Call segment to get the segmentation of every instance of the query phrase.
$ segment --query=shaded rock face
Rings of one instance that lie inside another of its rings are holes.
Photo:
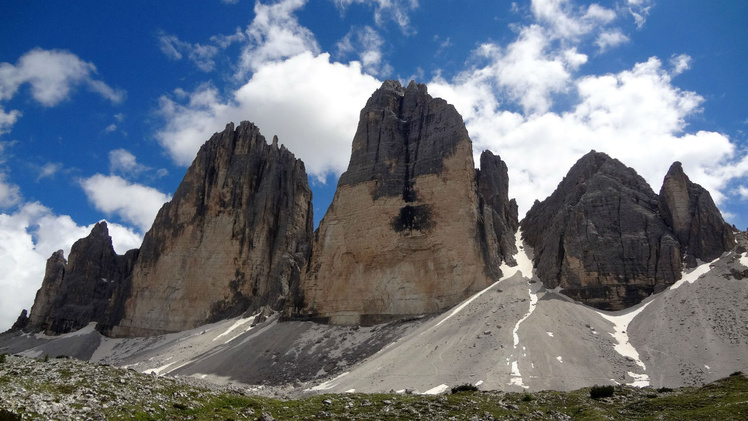
[[[123,308],[124,316],[121,322],[112,332],[115,336],[140,336],[185,330],[205,323],[236,316],[263,306],[281,310],[289,298],[297,295],[302,270],[308,259],[313,229],[311,194],[303,162],[298,159],[275,139],[269,145],[256,126],[244,121],[235,130],[232,123],[203,145],[170,202],[165,204],[159,212],[151,229],[146,233],[138,261],[133,270],[131,292]]]
[[[476,171],[476,179],[480,203],[481,217],[479,221],[479,227],[481,242],[484,248],[484,258],[486,262],[487,271],[493,271],[493,277],[501,276],[501,272],[495,272],[503,260],[512,266],[516,264],[513,256],[517,253],[514,236],[518,228],[518,206],[514,199],[509,199],[508,190],[509,186],[507,165],[497,156],[490,151],[486,150],[480,156],[480,169]]]
[[[618,310],[634,305],[652,293],[660,292],[680,278],[681,270],[680,244],[659,214],[659,199],[646,182],[632,169],[602,153],[592,151],[580,159],[572,168],[553,194],[543,201],[535,203],[522,222],[523,238],[534,250],[534,263],[539,278],[547,288],[563,287],[562,293],[591,306],[607,310]]]
[[[37,293],[28,321],[27,329],[54,334],[58,334],[74,331],[96,321],[101,329],[105,330],[117,321],[117,311],[128,284],[128,278],[138,254],[138,250],[131,250],[123,256],[117,255],[114,251],[106,222],[98,222],[88,236],[77,241],[72,246],[69,261],[66,261],[61,250],[56,252],[48,259],[44,278],[40,289]]]
[[[491,198],[485,201],[478,190],[470,140],[461,117],[454,108],[443,100],[429,96],[425,85],[412,82],[405,89],[396,81],[387,81],[371,97],[361,112],[348,169],[340,178],[335,196],[315,235],[314,250],[307,275],[303,281],[299,300],[290,311],[293,315],[336,324],[367,324],[440,311],[453,305],[496,280],[501,274],[498,265],[509,247],[504,245],[503,230],[516,225],[516,215],[506,197],[506,170],[499,158],[487,158],[484,189]],[[513,214],[515,223],[506,222]]]
[[[697,264],[696,258],[705,261],[710,261],[718,257],[735,246],[735,239],[731,227],[725,222],[713,201],[709,192],[699,185],[691,182],[688,176],[684,173],[680,162],[674,162],[670,168],[664,180],[659,197],[659,206],[662,216],[674,233],[680,244],[687,266],[694,268]]]

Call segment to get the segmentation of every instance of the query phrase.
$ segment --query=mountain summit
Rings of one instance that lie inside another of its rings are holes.
[[[395,81],[387,81],[371,97],[361,112],[348,169],[341,175],[335,196],[316,233],[309,273],[302,283],[303,307],[296,309],[297,315],[335,324],[370,324],[405,317],[440,312],[501,278],[500,264],[514,253],[513,236],[516,229],[516,206],[508,203],[506,166],[497,156],[486,156],[481,179],[485,180],[479,189],[473,158],[472,144],[462,119],[453,106],[428,94],[426,86],[412,82],[405,88]]]

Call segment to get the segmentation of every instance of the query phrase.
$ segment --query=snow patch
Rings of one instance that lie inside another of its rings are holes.
[[[707,262],[698,266],[688,273],[684,272],[681,279],[675,283],[669,288],[672,290],[677,289],[685,283],[691,283],[695,282],[698,278],[709,271],[711,262]],[[748,267],[748,258],[741,257],[741,263]],[[743,259],[746,259],[746,263],[743,263]]]
[[[327,390],[331,389],[337,385],[336,381],[349,374],[349,372],[344,372],[338,376],[328,381],[322,383],[309,389],[306,389],[306,391],[316,391]]]
[[[344,392],[345,393],[355,393],[356,389],[349,389]]]
[[[741,255],[739,261],[743,266],[748,267],[748,252]]]
[[[630,342],[627,332],[628,327],[632,320],[646,308],[652,301],[638,305],[629,309],[620,311],[615,314],[599,311],[597,312],[605,319],[613,323],[615,332],[611,334],[618,343],[613,347],[619,354],[634,361],[642,370],[646,370],[646,366],[641,360],[638,352]],[[628,374],[636,380],[631,385],[639,387],[649,386],[649,376],[646,374]]]
[[[551,332],[546,332],[549,337],[554,337],[554,334]]]
[[[560,363],[564,363],[563,362],[562,356],[557,356],[556,358]]]
[[[648,375],[646,374],[637,374],[632,372],[627,372],[630,377],[634,378],[633,382],[629,383],[630,386],[637,387],[646,387],[650,386],[650,380]]]
[[[514,385],[522,387],[526,389],[530,387],[525,385],[524,386],[522,377],[518,367],[518,361],[512,361],[511,364],[511,374],[510,385]]]
[[[435,395],[443,393],[450,389],[449,388],[446,384],[442,384],[440,385],[435,387],[424,392],[423,395]]]
[[[533,269],[532,260],[521,240],[521,230],[518,230],[515,237],[515,245],[519,251],[515,257],[517,264],[517,272],[530,281],[533,277]],[[518,331],[520,326],[535,310],[538,300],[537,293],[543,284],[537,283],[531,283],[529,288],[530,304],[528,311],[515,325],[512,332],[513,336],[513,347],[516,351],[519,346],[519,340]],[[518,367],[518,360],[514,360],[511,364],[512,369],[511,374],[510,384],[520,386],[526,389],[530,386],[524,385],[521,374]],[[525,351],[526,347],[521,347]],[[522,356],[526,356],[525,352]]]
[[[479,380],[479,381],[475,383],[476,388],[477,387],[483,384],[484,382],[483,380]]]
[[[215,337],[212,341],[215,341],[223,337],[228,335],[235,330],[245,324],[249,324],[249,327],[248,327],[224,342],[225,343],[231,342],[234,339],[244,333],[252,329],[252,323],[255,319],[255,316],[250,316],[252,317],[238,319],[234,324],[221,334]]]

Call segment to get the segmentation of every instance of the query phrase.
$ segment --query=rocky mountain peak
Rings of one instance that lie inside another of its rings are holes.
[[[301,275],[309,257],[313,225],[311,201],[312,195],[303,163],[284,147],[279,148],[276,136],[270,145],[255,124],[245,121],[236,126],[228,124],[223,132],[216,133],[201,148],[170,202],[163,206],[145,237],[132,277],[132,292],[124,306],[122,322],[113,330],[114,335],[131,336],[147,335],[185,330],[205,323],[236,316],[265,306],[279,310],[296,297]]]
[[[70,332],[84,327],[91,322],[97,322],[104,331],[115,322],[116,316],[133,263],[137,256],[137,250],[132,250],[123,256],[117,255],[114,250],[106,222],[96,223],[88,236],[77,241],[72,246],[69,261],[65,260],[62,250],[56,252],[48,259],[44,279],[35,299],[28,322],[27,329],[38,330],[54,334]]]
[[[632,169],[603,153],[592,151],[584,156],[571,168],[554,193],[542,202],[536,202],[521,223],[525,240],[535,251],[534,261],[539,278],[548,288],[563,287],[563,293],[577,300],[602,309],[617,310],[636,304],[651,293],[660,291],[680,278],[680,247],[672,232],[659,215],[659,199],[643,178]]]
[[[496,280],[501,275],[498,266],[510,247],[497,244],[507,242],[504,236],[513,239],[513,231],[506,230],[506,219],[511,219],[512,212],[506,196],[506,173],[498,163],[486,171],[485,193],[491,196],[491,204],[480,197],[472,154],[472,144],[461,117],[454,107],[443,100],[429,96],[425,85],[412,82],[404,89],[398,81],[386,81],[369,99],[361,112],[348,169],[341,175],[333,202],[321,223],[315,240],[309,272],[302,286],[303,305],[295,309],[296,315],[337,324],[365,324],[436,312],[453,305]]]
[[[707,190],[691,181],[683,170],[681,163],[676,161],[672,164],[665,177],[660,192],[659,206],[662,216],[668,225],[673,231],[681,246],[686,264],[690,267],[697,266],[696,258],[705,261],[710,261],[720,256],[724,252],[733,248],[735,244],[735,239],[731,227],[725,222]]]

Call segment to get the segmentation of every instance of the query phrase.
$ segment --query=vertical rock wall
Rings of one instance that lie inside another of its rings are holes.
[[[697,263],[696,258],[705,261],[711,261],[734,247],[735,239],[731,227],[725,222],[713,201],[709,192],[699,185],[691,182],[683,170],[680,162],[674,162],[670,168],[664,180],[659,196],[660,200],[659,205],[662,216],[668,225],[673,231],[681,246],[686,264],[690,267],[695,267]]]
[[[37,293],[26,328],[32,330],[38,330],[53,334],[65,333],[77,330],[93,322],[101,323],[102,327],[110,325],[112,312],[116,307],[117,301],[114,297],[121,296],[127,284],[127,280],[137,256],[138,250],[131,250],[123,256],[117,255],[114,251],[106,222],[99,222],[94,227],[90,235],[75,242],[71,249],[70,260],[66,261],[61,250],[56,252],[48,259],[44,278],[41,287]]]
[[[572,168],[553,194],[543,201],[535,203],[522,222],[524,240],[535,250],[534,261],[538,276],[548,288],[562,287],[565,295],[595,307],[608,310],[617,310],[634,305],[652,293],[661,291],[681,277],[681,264],[679,243],[659,215],[659,199],[646,182],[632,169],[602,153],[592,151],[580,159]]]
[[[311,196],[304,164],[275,139],[269,145],[257,127],[248,122],[242,122],[235,130],[232,123],[203,145],[171,201],[160,210],[152,227],[145,236],[138,260],[133,271],[131,292],[124,305],[122,322],[112,330],[114,335],[137,336],[184,330],[266,306],[280,310],[298,289],[303,268],[309,256],[313,225]]]
[[[361,112],[348,169],[340,178],[335,196],[316,234],[309,271],[302,285],[302,296],[294,314],[336,324],[367,324],[443,310],[487,286],[500,276],[497,258],[486,264],[486,235],[478,229],[484,213],[493,219],[493,209],[485,211],[477,188],[471,142],[461,117],[451,105],[427,95],[426,86],[412,82],[404,89],[398,82],[387,81],[371,97]],[[493,224],[490,228],[495,243],[496,234]],[[502,247],[492,244],[495,255]],[[486,181],[486,190],[493,190]]]

